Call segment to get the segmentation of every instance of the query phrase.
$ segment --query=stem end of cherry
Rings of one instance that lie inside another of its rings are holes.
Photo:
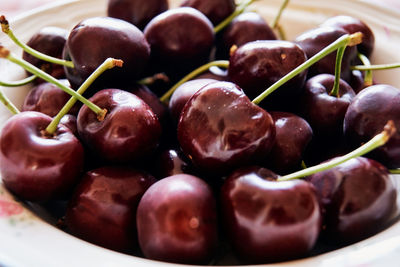
[[[122,67],[124,62],[122,61],[124,60],[117,59],[113,59],[113,66],[120,67]]]
[[[0,58],[6,58],[10,55],[10,51],[6,48],[0,44]]]
[[[9,23],[5,16],[3,14],[2,16],[1,14],[0,19],[1,28],[4,33],[8,34],[9,30]]]
[[[383,133],[385,141],[385,143],[395,134],[397,130],[395,126],[393,121],[391,120],[390,119],[384,127]]]
[[[363,34],[361,32],[357,32],[355,33],[350,35],[350,39],[348,45],[349,46],[353,46],[357,45],[361,43],[363,39]]]
[[[102,109],[101,112],[98,113],[97,116],[98,121],[103,121],[107,113],[107,109]]]

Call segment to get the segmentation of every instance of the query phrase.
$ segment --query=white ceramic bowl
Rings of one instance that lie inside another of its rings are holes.
[[[98,247],[69,235],[51,225],[52,220],[47,215],[45,211],[36,206],[29,206],[16,200],[3,186],[0,180],[0,266],[97,266],[129,266],[142,267],[155,265],[160,266],[168,266],[172,264],[158,262],[122,254]],[[395,11],[372,5],[364,1],[336,0],[317,1],[313,0],[292,0],[281,20],[290,40],[300,33],[317,25],[328,17],[341,14],[352,15],[364,21],[373,29],[376,39],[376,48],[372,58],[373,63],[379,63],[400,62],[400,55],[398,51],[400,44],[400,14]],[[276,266],[398,266],[400,261],[400,221],[382,232],[370,238],[356,244],[324,254],[300,260],[276,264]],[[106,0],[83,0],[58,2],[22,15],[11,21],[11,26],[22,41],[27,41],[31,35],[44,26],[57,26],[70,29],[83,18],[101,15],[105,15],[106,5]],[[263,15],[270,22],[278,10],[281,0],[260,0],[254,4],[253,8]],[[0,59],[0,80],[16,80],[24,77],[24,71],[17,66]],[[379,82],[400,86],[400,70],[375,71],[375,79]],[[29,86],[18,88],[0,88],[17,106],[21,105]],[[4,34],[0,34],[0,42],[17,54],[21,55],[21,50],[11,43]],[[11,114],[4,107],[0,105],[0,127]],[[176,6],[179,1],[173,0],[171,6]],[[400,177],[393,177],[395,181]],[[399,183],[395,182],[397,189]]]

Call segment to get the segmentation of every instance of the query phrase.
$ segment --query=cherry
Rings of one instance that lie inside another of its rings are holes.
[[[179,78],[198,66],[206,62],[209,58],[214,39],[214,33],[212,23],[200,12],[193,8],[185,7],[172,9],[162,13],[151,20],[144,30],[145,36],[151,47],[152,66],[157,66],[156,71],[160,70],[164,72],[173,79]]]
[[[230,59],[228,72],[229,78],[243,89],[247,96],[252,98],[257,96],[270,86],[294,69],[306,61],[306,56],[303,50],[297,45],[293,43],[285,41],[269,40],[251,42],[243,45],[233,52]],[[277,91],[273,93],[270,97],[274,96],[274,100],[269,103],[278,102],[282,106],[284,103],[297,98],[302,88],[306,78],[306,72],[305,70],[284,85]]]
[[[304,87],[304,91],[301,97],[300,106],[301,112],[314,131],[314,135],[321,137],[343,136],[343,120],[348,107],[355,96],[353,89],[344,81],[340,79],[339,86],[338,96],[332,95],[331,94],[334,84],[335,76],[330,74],[320,74],[309,79]]]
[[[271,115],[274,121],[276,131],[275,142],[270,153],[266,157],[263,161],[263,165],[265,165],[276,172],[283,174],[289,173],[300,168],[301,162],[308,146],[313,137],[313,131],[307,121],[300,117],[294,114],[285,112],[270,112]]]
[[[131,23],[138,27],[139,29],[143,30],[144,28],[152,18],[168,9],[168,1],[166,0],[108,0],[107,5],[107,15],[110,17],[121,19]]]
[[[319,26],[324,27],[331,27],[340,29],[345,31],[350,34],[356,33],[357,32],[361,32],[363,35],[362,43],[357,46],[358,50],[363,54],[368,57],[371,55],[374,47],[375,39],[374,35],[371,29],[362,21],[354,17],[341,15],[342,16],[337,16],[330,18],[325,21]]]
[[[396,133],[389,141],[386,145],[375,150],[370,156],[382,163],[387,167],[392,168],[400,168],[400,90],[390,85],[381,84],[371,86],[364,89],[355,97],[348,108],[344,118],[344,132],[346,139],[353,147],[358,146],[368,140],[381,131],[385,123],[389,120],[393,120],[397,129]]]
[[[246,12],[239,15],[219,34],[217,38],[217,57],[219,58],[228,59],[230,55],[230,50],[233,45],[235,45],[238,47],[252,41],[263,40],[276,40],[277,38],[273,31],[263,18],[258,13],[252,12]]]
[[[206,183],[197,177],[185,174],[178,174],[161,180],[152,185],[144,194],[139,204],[137,212],[137,224],[139,243],[142,251],[147,258],[171,262],[191,264],[207,263],[212,257],[217,245],[217,222],[216,205],[214,197],[210,188]]]
[[[205,72],[195,77],[194,79],[213,79],[219,81],[229,81],[228,72],[227,70],[219,68],[220,67],[215,66],[211,66],[208,71]]]
[[[77,119],[75,115],[67,114],[61,118],[60,123],[64,125],[65,126],[70,129],[70,130],[75,136],[79,138],[77,127]]]
[[[217,25],[234,12],[236,6],[234,0],[183,0],[180,5],[182,7],[191,7],[196,9],[203,13],[213,24],[213,25]]]
[[[252,103],[238,86],[229,82],[215,82],[205,86],[192,96],[183,109],[181,115],[178,125],[178,139],[183,151],[187,157],[191,159],[194,165],[202,171],[214,175],[225,174],[238,166],[242,166],[248,164],[254,160],[267,154],[270,150],[274,142],[275,133],[275,129],[272,118],[266,111]]]
[[[43,113],[52,117],[54,117],[67,102],[70,98],[70,96],[55,85],[51,83],[45,82],[34,87],[30,90],[25,98],[24,102],[21,109],[23,111],[37,111]],[[77,103],[70,111],[71,114],[77,114],[80,107]],[[59,81],[61,81],[65,86],[69,86],[69,82],[65,79]]]
[[[0,136],[1,143],[0,148],[0,165],[2,180],[5,186],[19,197],[25,200],[34,201],[44,201],[54,198],[60,198],[74,186],[81,173],[83,166],[83,149],[81,144],[68,128],[60,124],[53,135],[46,134],[45,130],[52,118],[42,113],[31,111],[27,111],[15,115],[6,122]]]
[[[277,175],[267,169],[257,171],[257,167],[247,169],[240,169],[232,173],[227,179],[222,187],[221,198],[223,216],[226,233],[230,240],[234,250],[241,260],[247,263],[263,263],[281,260],[287,260],[306,255],[314,246],[320,231],[321,214],[314,187],[309,183],[301,180],[281,182],[276,182]]]
[[[217,81],[213,79],[194,79],[196,80],[191,80],[184,83],[177,88],[172,95],[169,103],[169,107],[172,117],[177,123],[179,120],[181,112],[185,105],[188,101],[198,90],[207,85],[213,82]]]
[[[183,154],[180,150],[174,149],[166,149],[159,152],[156,158],[155,163],[153,167],[156,173],[156,177],[161,179],[167,177],[178,174],[185,174],[183,173],[189,174],[193,172],[192,167],[187,158]]]
[[[43,27],[40,31],[36,33],[31,37],[27,43],[28,46],[49,56],[55,57],[61,59],[63,51],[68,35],[68,31],[64,29],[57,27]],[[63,66],[58,65],[49,63],[39,59],[31,55],[24,51],[22,56],[24,60],[25,60],[48,73],[52,76],[58,79],[65,78],[65,74]]]
[[[373,160],[360,157],[350,160],[329,170],[317,173],[312,175],[307,179],[316,187],[318,197],[321,204],[324,220],[323,232],[330,242],[348,243],[358,241],[375,233],[388,223],[396,207],[396,191],[393,184],[390,180],[388,170],[381,164]]]
[[[145,172],[125,167],[116,167],[108,166],[89,171],[85,175],[77,187],[68,205],[65,221],[68,228],[73,234],[89,242],[111,249],[119,251],[132,253],[137,246],[136,213],[137,207],[141,198],[144,193],[156,180],[151,176]]]
[[[96,17],[86,19],[77,24],[72,30],[68,38],[64,52],[64,58],[72,60],[75,66],[74,68],[66,68],[66,75],[72,86],[77,89],[93,71],[109,57],[120,59],[124,62],[123,68],[110,70],[97,80],[98,87],[103,87],[124,85],[131,82],[135,79],[140,78],[144,68],[146,67],[150,54],[150,47],[141,31],[132,24],[119,19],[103,17]]]
[[[347,33],[346,31],[337,28],[327,27],[321,27],[312,29],[303,33],[296,38],[295,41],[305,52],[308,58],[313,56],[325,47],[331,43]],[[312,66],[310,68],[308,73],[309,77],[314,76],[318,74],[322,74],[326,73],[333,74],[335,73],[335,67],[336,53],[331,53]],[[350,67],[352,62],[356,57],[357,51],[356,47],[347,47],[342,62],[341,73],[340,77],[346,81],[350,81],[351,71]]]
[[[80,136],[84,143],[90,147],[101,158],[114,162],[131,162],[150,154],[158,145],[161,132],[161,127],[157,117],[146,103],[135,95],[128,92],[117,89],[106,89],[98,92],[89,100],[108,110],[107,114],[103,120],[98,120],[96,114],[90,110],[87,106],[83,106],[79,112],[77,120],[78,130]]]

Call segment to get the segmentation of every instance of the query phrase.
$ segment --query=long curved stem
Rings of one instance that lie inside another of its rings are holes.
[[[341,47],[337,50],[337,53],[335,67],[335,75],[334,84],[332,89],[330,93],[331,96],[340,97],[339,92],[340,86],[340,82],[341,70],[342,62],[345,50],[347,46],[348,45],[345,45]]]
[[[281,5],[279,10],[273,21],[271,25],[271,28],[277,30],[280,38],[281,40],[285,40],[286,39],[286,35],[285,32],[279,23],[281,17],[283,13],[283,12],[289,3],[289,0],[284,0]]]
[[[278,181],[286,181],[300,178],[304,177],[326,170],[330,169],[343,163],[351,159],[364,155],[378,147],[384,145],[396,131],[393,121],[389,121],[385,126],[383,131],[374,137],[369,141],[360,147],[345,155],[340,157],[335,158],[327,162],[287,175],[278,178]]]
[[[87,89],[103,72],[116,66],[122,67],[122,61],[111,58],[108,58],[90,75],[80,87],[76,92],[82,95]],[[71,97],[69,100],[59,112],[53,119],[46,129],[46,132],[51,135],[55,132],[59,123],[63,116],[67,114],[76,102],[78,100],[74,97]],[[102,116],[99,120],[103,119],[107,110],[103,110],[106,112],[100,116]]]
[[[373,82],[372,70],[366,70],[365,73],[364,82],[364,86],[370,86],[374,83]],[[371,64],[368,58],[364,55],[360,53],[357,54],[357,55],[359,59],[360,59],[364,66],[371,66]]]
[[[352,70],[358,70],[362,71],[371,70],[384,70],[391,69],[400,68],[400,63],[393,63],[389,64],[381,64],[366,66],[368,65],[356,65],[351,67]]]
[[[74,65],[72,61],[69,61],[49,56],[38,51],[34,49],[33,49],[22,42],[16,37],[10,27],[8,22],[5,17],[4,15],[0,16],[0,21],[2,30],[14,43],[20,47],[26,52],[39,59],[52,63],[64,66],[71,68],[74,68]]]
[[[229,61],[225,60],[220,60],[218,61],[214,61],[201,66],[188,74],[166,92],[160,99],[161,102],[167,103],[169,98],[178,87],[187,81],[191,80],[192,79],[210,68],[210,67],[215,66],[226,68],[230,67],[229,66]]]
[[[361,42],[361,33],[357,33],[349,35],[347,34],[342,36],[319,52],[299,66],[290,72],[268,88],[251,102],[258,104],[266,97],[288,81],[326,56],[344,45],[353,46]]]
[[[25,85],[30,83],[34,81],[37,77],[38,76],[32,75],[28,77],[18,81],[0,81],[0,86],[9,87],[17,87]]]
[[[245,10],[249,5],[255,1],[256,0],[245,0],[238,5],[234,12],[225,19],[220,23],[216,26],[214,28],[214,33],[218,33],[228,25],[229,25],[232,20],[245,11]]]
[[[7,109],[14,115],[20,113],[20,111],[18,109],[9,99],[1,90],[0,92],[0,102],[2,102]]]

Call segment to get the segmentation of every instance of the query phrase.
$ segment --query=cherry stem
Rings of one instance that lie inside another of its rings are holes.
[[[214,28],[214,32],[215,34],[219,32],[229,25],[231,21],[239,15],[244,12],[247,7],[256,0],[244,0],[236,7],[235,11],[220,23],[216,26]]]
[[[121,68],[124,61],[111,58],[108,58],[90,75],[80,87],[76,92],[82,95],[97,78],[105,71],[109,69],[113,68],[117,66]],[[73,107],[77,100],[75,97],[71,97],[69,100],[54,118],[51,122],[47,127],[45,131],[50,135],[54,134],[60,121],[70,110]],[[103,120],[108,110],[104,109],[102,114],[98,114],[98,118],[100,121]]]
[[[0,100],[4,105],[11,113],[15,115],[16,114],[20,113],[20,111],[18,109],[9,99],[1,90],[0,93]]]
[[[14,34],[9,25],[9,23],[6,19],[4,15],[0,15],[0,21],[2,30],[14,43],[20,47],[26,52],[39,59],[52,63],[64,66],[71,68],[74,68],[74,65],[72,61],[69,61],[49,56],[38,51],[26,45],[19,40]]]
[[[164,73],[158,73],[154,75],[149,77],[144,78],[138,81],[137,83],[143,85],[150,85],[156,82],[157,81],[163,81],[167,83],[169,82],[169,80],[168,76]]]
[[[367,66],[365,65],[360,65],[352,66],[351,69],[354,70],[366,71],[367,70],[385,70],[389,69],[400,68],[400,63],[394,63],[390,64],[380,64]]]
[[[371,86],[373,83],[373,79],[372,72],[371,70],[367,70],[365,71],[364,84],[366,86]],[[371,66],[371,64],[368,58],[364,55],[360,53],[357,54],[357,55],[359,59],[360,59],[364,66]]]
[[[345,45],[341,47],[337,50],[337,53],[335,67],[335,75],[334,84],[332,89],[330,93],[330,95],[336,97],[340,97],[339,93],[340,87],[340,82],[341,70],[342,62],[345,50],[347,46],[348,45]]]
[[[99,115],[103,114],[104,112],[100,107],[89,101],[84,97],[69,87],[65,85],[50,75],[24,60],[16,57],[10,51],[4,47],[0,45],[0,58],[4,58],[20,66],[29,72],[41,78],[46,81],[51,83],[55,85],[70,95],[75,97],[84,104],[88,106],[92,111]]]
[[[393,174],[400,174],[400,169],[393,169],[389,170],[390,173]]]
[[[214,61],[201,66],[188,74],[166,92],[160,99],[161,102],[167,103],[169,98],[178,87],[187,81],[191,80],[192,79],[202,73],[208,70],[210,67],[215,66],[219,67],[228,68],[229,66],[229,61],[225,60],[217,60],[219,61]]]
[[[37,77],[38,76],[33,75],[18,81],[10,81],[4,82],[6,81],[0,81],[0,86],[9,87],[17,87],[25,85],[30,83],[34,81]]]
[[[272,28],[276,30],[277,30],[281,40],[285,40],[286,38],[285,33],[283,29],[280,25],[279,22],[282,14],[285,9],[289,3],[289,0],[284,0],[281,5],[279,10],[273,21],[271,25],[271,29]]]
[[[268,88],[262,93],[258,96],[252,101],[254,104],[258,104],[266,97],[288,81],[326,56],[339,48],[343,46],[352,46],[356,45],[360,43],[362,39],[362,33],[355,33],[350,35],[346,34],[342,36],[309,59],[294,69]]]
[[[395,134],[396,130],[395,126],[393,121],[389,121],[384,127],[383,131],[374,137],[369,141],[363,145],[349,153],[343,156],[335,158],[329,161],[306,169],[295,172],[291,174],[280,177],[277,181],[286,181],[300,178],[304,177],[320,172],[330,169],[339,165],[351,159],[364,155],[378,147],[383,145]]]

